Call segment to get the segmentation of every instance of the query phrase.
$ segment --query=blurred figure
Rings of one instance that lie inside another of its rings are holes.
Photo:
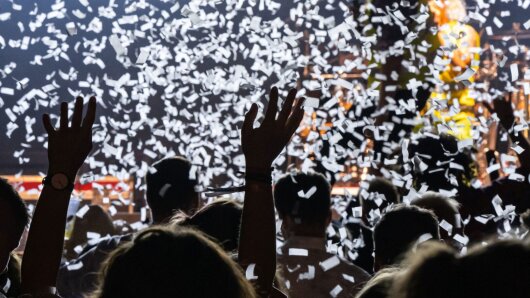
[[[323,175],[315,173],[302,173],[298,172],[283,176],[277,182],[274,189],[274,197],[275,205],[282,223],[281,230],[286,242],[280,249],[278,260],[286,280],[290,297],[328,297],[332,291],[339,297],[348,297],[357,293],[369,276],[365,271],[334,254],[326,252],[326,229],[331,220],[331,189],[330,185]]]
[[[199,232],[189,229],[181,228],[176,231],[166,228],[157,227],[144,230],[137,235],[134,240],[121,246],[110,255],[101,271],[99,289],[90,297],[99,298],[117,298],[172,297],[193,298],[198,297],[211,298],[218,297],[251,298],[256,296],[251,284],[245,278],[239,268],[226,254],[220,247]]]
[[[20,283],[20,264],[18,258],[15,257],[13,252],[18,246],[23,233],[29,222],[29,216],[25,204],[16,191],[5,179],[0,178],[0,297],[3,295],[10,297],[19,295]]]
[[[435,215],[430,211],[414,206],[398,205],[383,215],[380,221],[375,225],[374,232],[374,244],[375,250],[374,271],[376,272],[383,268],[390,266],[399,264],[404,256],[411,247],[420,242],[432,239],[435,240],[440,240],[440,236],[438,222]]]
[[[72,220],[73,227],[70,238],[65,243],[65,257],[69,260],[78,257],[80,251],[90,240],[95,241],[99,241],[99,237],[112,236],[117,234],[111,217],[103,208],[98,205],[91,205],[82,218],[75,216]]]
[[[530,249],[528,245],[513,240],[497,242],[489,245],[476,247],[463,256],[459,256],[455,251],[444,245],[440,244],[427,245],[408,256],[409,269],[394,281],[391,298],[422,298],[426,297],[435,298],[449,297],[456,298],[481,297],[488,298],[525,298],[530,296]]]
[[[367,183],[367,190],[361,190],[359,195],[362,213],[360,219],[352,216],[345,225],[348,229],[354,240],[357,258],[352,261],[355,265],[359,266],[369,273],[373,274],[374,259],[373,254],[374,250],[373,241],[373,226],[381,217],[388,207],[400,203],[401,199],[399,194],[392,182],[381,177],[375,177]],[[350,212],[354,206],[352,205],[347,208],[346,212]]]

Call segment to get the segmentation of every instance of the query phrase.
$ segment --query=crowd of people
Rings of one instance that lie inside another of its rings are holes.
[[[84,219],[94,223],[83,232],[96,231],[107,235],[95,243],[87,244],[86,235],[75,243],[85,247],[76,257],[68,256],[72,249],[63,249],[67,209],[76,175],[92,147],[92,126],[96,117],[96,98],[89,99],[86,115],[83,119],[83,98],[77,98],[70,122],[67,103],[61,104],[60,126],[54,129],[47,114],[42,120],[48,134],[49,168],[37,206],[32,217],[22,262],[14,252],[29,221],[26,206],[12,186],[0,179],[1,228],[0,267],[1,297],[331,297],[528,297],[530,290],[530,246],[524,220],[528,221],[528,183],[502,179],[485,188],[471,188],[462,183],[461,191],[450,197],[439,192],[429,191],[407,203],[391,181],[376,176],[363,186],[357,203],[347,207],[355,214],[341,216],[332,208],[331,185],[324,175],[316,172],[289,172],[273,183],[271,176],[271,166],[296,131],[303,117],[302,99],[296,99],[296,90],[292,89],[278,111],[278,89],[273,87],[263,121],[258,127],[253,127],[259,108],[254,104],[247,114],[241,131],[243,151],[246,159],[245,200],[242,206],[231,200],[218,200],[202,207],[196,187],[197,181],[191,178],[192,164],[183,157],[166,158],[154,163],[146,178],[146,197],[151,213],[151,226],[137,233],[118,233],[101,208],[93,206]],[[521,215],[520,235],[500,240],[495,230],[499,226],[472,224],[474,216],[495,213],[497,193]],[[443,150],[426,162],[437,163],[458,153],[452,149],[452,138],[444,134],[437,142],[422,139],[409,151],[416,156],[427,156],[422,150]],[[448,182],[438,175],[419,171],[414,179],[428,183],[431,189],[442,189]],[[505,101],[496,101],[495,105],[502,124],[509,129],[513,124],[511,105]],[[519,171],[527,175],[528,151],[521,152]],[[337,226],[340,235],[329,235],[329,226]],[[518,137],[519,144],[528,149],[526,139]],[[336,242],[350,243],[338,250]],[[81,221],[79,227],[88,226]]]
[[[0,179],[0,298],[25,297],[89,297],[93,298],[168,297],[387,297],[394,298],[437,297],[530,297],[530,143],[517,128],[512,103],[502,98],[495,100],[489,109],[517,147],[518,168],[503,177],[491,175],[492,184],[477,187],[471,157],[454,136],[433,131],[414,133],[408,117],[418,117],[418,113],[389,109],[380,114],[376,109],[372,128],[360,127],[361,137],[371,140],[375,167],[360,184],[360,192],[337,203],[332,195],[334,179],[327,171],[288,171],[278,179],[272,179],[274,161],[285,149],[304,117],[304,98],[297,98],[297,89],[291,89],[282,101],[278,88],[272,87],[262,120],[258,121],[259,107],[254,103],[246,114],[240,133],[245,163],[244,204],[225,199],[203,204],[191,162],[182,156],[166,157],[153,164],[145,177],[146,200],[150,213],[148,227],[139,231],[117,226],[103,209],[92,205],[82,218],[76,218],[75,228],[65,246],[65,229],[69,204],[78,172],[92,150],[93,125],[96,120],[96,98],[77,98],[71,116],[67,103],[61,103],[59,126],[54,128],[49,115],[43,115],[43,124],[47,133],[48,169],[36,208],[31,216],[17,191],[5,179]],[[430,93],[429,82],[419,83],[415,91],[381,87],[380,97],[387,103],[414,98],[417,110],[422,110]],[[396,50],[396,54],[381,63],[382,73],[393,81],[418,80],[405,77],[394,78],[393,71],[402,65],[404,53]],[[397,185],[387,177],[400,174],[390,166],[397,164],[406,170],[407,182]],[[383,40],[393,42],[405,39],[404,32],[383,31]],[[28,226],[27,238],[22,258],[14,252]],[[377,126],[386,129],[385,139],[378,136]],[[101,235],[94,242],[88,234]],[[407,17],[415,13],[411,7]]]

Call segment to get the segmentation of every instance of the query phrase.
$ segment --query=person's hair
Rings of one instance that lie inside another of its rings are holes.
[[[400,197],[398,193],[397,188],[388,180],[381,177],[376,177],[369,181],[367,191],[369,197],[360,196],[360,202],[362,207],[363,215],[367,217],[370,211],[375,209],[379,209],[382,213],[389,206],[400,203]],[[376,203],[375,198],[376,200],[375,194],[382,195],[384,196],[384,199],[379,202],[380,204]]]
[[[22,294],[21,291],[21,259],[17,254],[12,252],[10,255],[10,258],[7,269],[7,277],[11,283],[11,284],[7,293],[7,297],[18,297]]]
[[[470,249],[466,255],[461,256],[447,246],[437,243],[429,243],[420,248],[416,252],[409,254],[407,261],[409,268],[406,273],[396,279],[392,288],[393,298],[435,298],[502,297],[519,298],[528,297],[530,290],[530,248],[521,242],[514,240],[508,240]]]
[[[281,218],[288,216],[294,219],[296,223],[304,225],[317,225],[324,224],[330,213],[331,199],[331,187],[329,183],[322,174],[311,172],[308,173],[296,172],[285,175],[278,180],[274,188],[274,200],[276,208]]]
[[[389,297],[390,293],[389,292],[397,275],[400,271],[400,268],[396,267],[390,267],[382,269],[378,272],[367,282],[359,293],[354,297],[359,298],[384,298]]]
[[[100,282],[98,288],[92,297],[102,298],[169,297],[256,297],[255,291],[243,275],[240,269],[219,246],[204,236],[201,232],[187,228],[174,229],[166,227],[155,227],[144,230],[137,235],[134,240],[121,246],[110,255],[100,271]]]
[[[226,251],[230,252],[238,249],[240,226],[241,226],[242,206],[233,200],[224,200],[218,200],[206,205],[190,217],[180,213],[176,215],[172,220],[173,224],[184,226],[189,226],[199,230],[219,243]]]
[[[403,254],[407,252],[409,248],[417,242],[422,235],[429,234],[434,239],[440,240],[438,221],[435,215],[430,211],[414,206],[406,206],[401,204],[394,207],[382,216],[381,220],[374,226],[374,245],[376,257],[386,265],[396,264],[400,261]]]
[[[458,187],[451,184],[449,176],[454,176],[460,187],[470,185],[471,180],[476,176],[476,168],[472,156],[468,150],[459,150],[458,145],[458,141],[454,136],[443,133],[436,137],[428,135],[422,135],[411,143],[409,147],[409,153],[414,169],[413,173],[415,181],[415,185],[418,189],[424,183],[428,185],[431,190],[438,191],[442,189],[449,190]],[[451,163],[459,165],[455,167],[450,166]]]
[[[169,157],[161,160],[153,164],[146,176],[146,197],[148,205],[154,213],[172,214],[176,211],[190,212],[190,208],[195,208],[196,191],[195,193],[196,180],[190,178],[191,163],[186,159],[182,157]]]
[[[0,200],[6,202],[11,208],[11,213],[14,217],[16,222],[9,228],[14,228],[21,234],[27,226],[29,221],[29,217],[26,206],[24,202],[21,198],[17,192],[13,187],[6,179],[0,178]]]
[[[453,226],[453,229],[456,229],[460,224],[456,221],[460,219],[456,216],[459,214],[459,204],[456,200],[435,192],[427,192],[420,197],[412,201],[411,204],[412,205],[432,211],[437,217],[439,221],[444,220]],[[448,234],[447,232],[442,234]]]
[[[530,208],[520,215],[520,220],[522,223],[526,228],[526,229],[530,230]]]
[[[72,219],[73,223],[73,229],[70,238],[66,241],[65,246],[66,253],[65,256],[70,259],[77,257],[79,255],[74,251],[77,246],[86,244],[88,240],[87,232],[97,233],[102,237],[109,235],[113,235],[117,234],[112,218],[100,205],[90,205],[88,210],[82,218],[77,217],[77,216]]]

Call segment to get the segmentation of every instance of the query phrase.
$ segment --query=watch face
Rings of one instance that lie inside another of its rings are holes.
[[[65,174],[61,173],[56,173],[58,174],[54,174],[51,179],[51,183],[52,187],[58,190],[61,190],[66,189],[69,183],[68,177]]]

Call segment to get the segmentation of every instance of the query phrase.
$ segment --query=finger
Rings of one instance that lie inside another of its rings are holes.
[[[85,118],[83,120],[82,127],[91,130],[95,120],[96,114],[96,99],[93,95],[89,100],[88,106]]]
[[[49,114],[44,114],[42,118],[43,124],[45,129],[49,136],[55,132],[55,130],[52,124],[51,125],[51,120]]]
[[[60,111],[61,109],[60,122],[60,130],[68,128],[68,105],[66,102],[62,102],[61,104]]]
[[[494,114],[495,113],[494,109],[491,105],[491,104],[486,102],[482,102],[483,106],[488,110],[490,114]]]
[[[273,87],[270,92],[270,98],[266,109],[265,118],[263,122],[264,123],[269,122],[267,123],[273,122],[276,118],[276,116],[278,108],[278,89],[275,87]]]
[[[247,135],[251,130],[252,132],[254,122],[256,118],[258,110],[258,106],[254,103],[251,107],[249,111],[246,113],[245,118],[243,123],[242,132],[243,135]]]
[[[278,122],[284,125],[288,117],[291,113],[293,104],[296,96],[297,90],[295,89],[291,89],[283,105],[283,107],[278,117]]]
[[[83,98],[81,97],[77,97],[75,104],[74,111],[72,119],[72,125],[70,125],[74,128],[79,128],[81,125],[83,110]]]
[[[296,103],[296,104],[292,113],[287,121],[286,127],[289,137],[289,139],[299,126],[302,120],[304,115],[304,111],[302,107],[303,103],[305,100],[305,98],[300,98]]]

